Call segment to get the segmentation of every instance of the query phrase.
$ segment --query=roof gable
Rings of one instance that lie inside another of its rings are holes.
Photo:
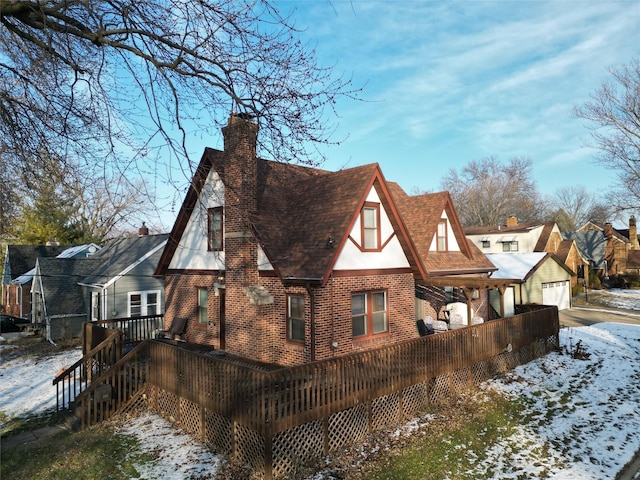
[[[398,184],[391,183],[390,188],[399,207],[401,216],[408,228],[412,240],[428,275],[476,273],[486,273],[496,269],[479,249],[466,239],[449,193],[445,191],[437,193],[414,196],[407,195]],[[439,222],[442,218],[446,215],[454,235],[459,251],[436,252],[429,249],[436,235]]]
[[[554,261],[564,270],[570,275],[575,275],[555,254],[544,252],[533,252],[529,253],[500,253],[486,254],[489,260],[499,269],[492,274],[492,278],[513,279],[526,280],[547,261]]]
[[[86,314],[86,308],[83,294],[79,282],[94,269],[100,265],[101,261],[95,258],[38,258],[36,269],[36,278],[42,289],[43,299],[48,317],[59,315]]]
[[[157,235],[146,235],[131,237],[120,238],[116,239],[91,257],[100,260],[99,266],[92,271],[91,274],[82,280],[82,284],[93,286],[100,286],[104,287],[114,280],[125,274],[131,269],[141,262],[146,260],[155,254],[155,263],[159,260],[162,249],[166,243],[168,238],[168,234],[161,234]]]
[[[8,245],[6,250],[5,271],[8,267],[9,271],[4,272],[2,281],[7,283],[34,268],[38,258],[55,257],[70,247],[55,245],[51,246],[39,245]]]
[[[274,270],[282,279],[326,281],[352,226],[356,220],[371,188],[375,188],[389,216],[407,257],[415,270],[420,268],[410,240],[387,188],[386,182],[377,163],[332,172],[310,167],[258,159],[258,172],[257,211],[249,214],[254,234]],[[166,247],[162,253],[156,273],[161,275],[166,272],[179,244],[202,192],[207,178],[211,171],[215,171],[227,186],[224,152],[211,149],[206,149],[186,196]]]

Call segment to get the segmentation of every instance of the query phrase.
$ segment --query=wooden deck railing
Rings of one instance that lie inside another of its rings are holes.
[[[97,327],[87,323],[83,325],[83,338],[89,337],[94,339],[98,345],[83,353],[83,357],[69,367],[60,372],[52,381],[56,388],[56,411],[69,408],[71,404],[91,383],[93,379],[100,376],[122,357],[123,347],[123,337],[120,331]]]
[[[164,315],[159,315],[145,316],[137,317],[110,319],[94,322],[94,324],[107,328],[121,331],[124,336],[124,340],[125,344],[138,343],[144,340],[149,339],[156,338],[159,331],[164,328]]]
[[[551,307],[440,334],[427,336],[377,349],[270,372],[255,370],[218,357],[192,352],[164,342],[149,341],[149,360],[151,366],[146,380],[151,384],[261,432],[266,428],[273,433],[344,409],[482,361],[506,351],[516,350],[537,340],[557,336],[559,326],[557,308]]]

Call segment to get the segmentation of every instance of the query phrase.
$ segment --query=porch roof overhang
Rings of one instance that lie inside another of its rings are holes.
[[[420,280],[419,283],[424,286],[428,286],[445,287],[445,286],[469,289],[484,289],[503,288],[515,284],[520,284],[524,282],[520,279],[510,279],[472,276],[451,275],[447,276],[430,277]]]

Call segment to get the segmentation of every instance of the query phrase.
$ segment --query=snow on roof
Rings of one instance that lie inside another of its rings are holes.
[[[489,259],[498,269],[491,276],[491,278],[514,279],[519,279],[523,280],[527,275],[547,254],[547,252],[534,252],[532,253],[492,253],[485,254]]]

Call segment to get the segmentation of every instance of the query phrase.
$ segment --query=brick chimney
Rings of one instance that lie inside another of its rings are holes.
[[[257,156],[256,151],[258,128],[257,123],[252,121],[250,115],[232,113],[228,120],[228,124],[222,130],[224,141],[224,160],[226,173],[225,192],[227,205],[236,205],[246,213],[254,213],[257,209]]]
[[[262,301],[256,301],[257,294],[269,295],[260,284],[258,265],[258,242],[253,233],[251,226],[251,215],[257,211],[258,165],[256,150],[258,126],[248,115],[232,113],[226,126],[222,128],[224,143],[223,161],[224,175],[224,220],[225,280],[225,316],[227,320],[226,341],[226,350],[231,353],[272,362],[271,352],[257,347],[267,335],[268,326],[261,321],[262,315],[260,311]]]
[[[142,222],[142,226],[139,229],[139,233],[138,231],[139,236],[145,236],[149,235],[149,228],[147,227],[145,222]]]
[[[604,236],[607,238],[611,238],[613,235],[613,228],[611,223],[607,222],[604,226]]]
[[[514,215],[508,216],[506,226],[510,228],[511,227],[516,227],[518,224],[518,220],[516,216]]]
[[[631,216],[629,220],[629,239],[631,243],[631,249],[636,250],[640,249],[637,233],[636,221],[635,216]]]

